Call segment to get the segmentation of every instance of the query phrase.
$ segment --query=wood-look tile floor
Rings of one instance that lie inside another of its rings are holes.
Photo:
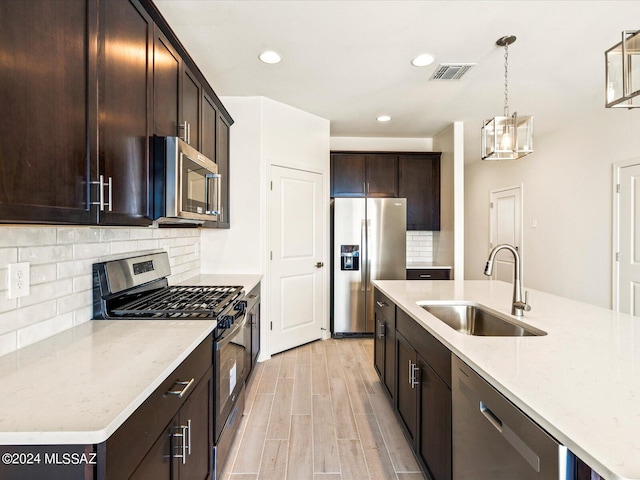
[[[330,339],[309,344],[274,356],[269,360],[258,364],[246,391],[246,407],[226,465],[220,477],[225,480],[424,480],[423,476],[405,438],[373,367],[373,339]]]

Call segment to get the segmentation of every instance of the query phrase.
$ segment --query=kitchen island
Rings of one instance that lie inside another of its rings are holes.
[[[529,301],[533,309],[526,313],[522,321],[547,333],[543,336],[519,337],[477,337],[459,333],[423,309],[415,302],[444,303],[455,301],[478,303],[508,315],[511,308],[512,284],[496,281],[411,281],[377,280],[375,286],[413,319],[472,368],[545,430],[608,480],[640,479],[640,344],[640,319],[632,316],[537,291],[530,290]]]

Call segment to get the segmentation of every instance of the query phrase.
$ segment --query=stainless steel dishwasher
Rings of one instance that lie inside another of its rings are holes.
[[[452,355],[452,413],[453,435],[453,480],[554,480],[573,479],[573,463],[570,459],[572,454],[549,435],[455,355]]]

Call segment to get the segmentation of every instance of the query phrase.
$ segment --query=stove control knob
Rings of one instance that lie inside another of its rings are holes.
[[[234,321],[234,316],[228,315],[224,315],[220,317],[218,321],[218,325],[219,327],[227,329],[231,327]]]
[[[234,310],[238,311],[242,313],[245,311],[248,304],[246,300],[240,300],[234,304]]]

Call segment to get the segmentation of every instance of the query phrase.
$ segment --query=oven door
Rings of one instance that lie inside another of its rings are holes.
[[[179,187],[177,194],[179,217],[201,220],[216,220],[219,213],[220,197],[220,176],[217,172],[217,166],[213,162],[199,154],[189,156],[189,152],[181,151],[179,155],[179,170],[180,174]]]
[[[215,342],[214,349],[215,421],[215,439],[217,443],[228,416],[246,379],[249,370],[251,338],[248,317],[243,315]]]

